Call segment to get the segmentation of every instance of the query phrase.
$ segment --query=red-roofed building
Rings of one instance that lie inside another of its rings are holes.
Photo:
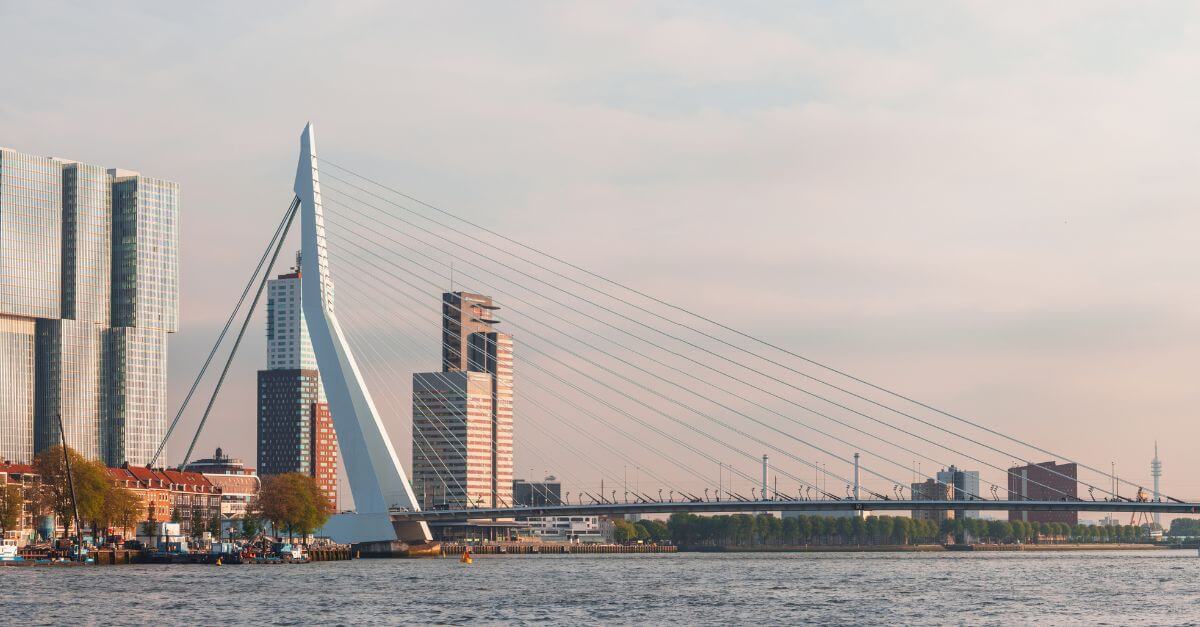
[[[25,494],[24,504],[21,512],[18,517],[17,529],[5,530],[3,538],[17,540],[19,545],[24,545],[34,539],[36,526],[36,516],[30,502],[32,495],[32,489],[36,485],[38,476],[31,465],[14,463],[3,461],[0,465],[0,489],[9,486],[16,486],[23,490]]]
[[[166,522],[178,517],[182,530],[191,534],[193,521],[203,520],[203,528],[207,528],[213,518],[219,516],[221,491],[201,474],[164,469],[150,469],[126,464],[120,467],[108,469],[110,479],[117,485],[132,491],[140,496],[146,511],[141,521]],[[128,534],[137,530],[119,530]]]

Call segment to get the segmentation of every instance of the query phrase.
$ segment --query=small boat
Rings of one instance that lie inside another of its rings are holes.
[[[23,562],[24,558],[20,556],[16,540],[6,539],[0,542],[0,562]]]
[[[466,564],[473,564],[473,559],[470,553],[469,548],[462,553],[460,558],[460,562]]]

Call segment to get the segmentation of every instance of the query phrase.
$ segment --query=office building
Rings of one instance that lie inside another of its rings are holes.
[[[537,482],[518,479],[513,481],[512,493],[514,506],[531,506],[562,505],[561,483],[553,476],[548,476],[543,481]]]
[[[961,470],[952,465],[947,469],[942,470],[936,473],[936,481],[953,487],[953,499],[967,501],[981,499],[980,492],[980,476],[978,471],[967,471]],[[954,518],[958,519],[967,518],[980,518],[980,510],[954,510]]]
[[[259,473],[263,476],[295,472],[313,476],[333,507],[337,509],[338,447],[331,415],[323,391],[301,304],[301,286],[300,261],[298,255],[296,267],[268,282],[267,325],[267,369],[258,371],[258,435],[257,444]]]
[[[911,499],[915,501],[924,500],[955,500],[955,490],[952,484],[940,482],[940,480],[928,479],[923,482],[911,484]],[[919,510],[913,509],[912,518],[916,520],[930,520],[938,523],[954,517],[954,512],[947,510]]]
[[[413,374],[413,485],[419,502],[425,507],[467,506],[476,507],[510,506],[513,500],[512,434],[513,414],[513,361],[511,336],[494,331],[496,307],[490,297],[462,292],[443,293],[442,372]]]
[[[66,443],[86,456],[114,465],[126,462],[144,465],[151,460],[165,433],[167,336],[178,329],[178,227],[179,189],[175,183],[131,172],[0,149],[0,269],[0,422],[0,458],[29,461],[35,452],[61,442],[59,415],[65,428]]]
[[[1075,463],[1059,464],[1051,461],[1008,469],[1009,500],[1056,501],[1077,499],[1077,467]],[[1009,511],[1008,521],[1044,522],[1055,522],[1073,525],[1078,523],[1078,513],[1074,511]]]

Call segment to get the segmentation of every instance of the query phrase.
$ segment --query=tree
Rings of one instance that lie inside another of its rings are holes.
[[[23,488],[18,485],[6,485],[0,492],[0,536],[6,531],[15,529],[19,527],[24,506],[25,496]]]
[[[207,520],[201,507],[197,506],[192,509],[190,520],[190,535],[196,538],[200,537],[206,529],[207,524]]]
[[[259,534],[262,530],[262,522],[258,516],[251,512],[248,512],[242,519],[241,526],[243,535],[248,538],[253,538]]]
[[[612,521],[614,529],[614,541],[618,543],[625,543],[637,539],[637,529],[634,525],[627,521],[622,519],[616,519]]]
[[[313,477],[299,473],[287,473],[266,477],[263,481],[255,507],[255,513],[272,522],[275,527],[286,529],[290,540],[298,532],[303,538],[322,526],[333,512],[333,508]]]
[[[75,510],[71,498],[71,486],[67,474],[62,445],[55,445],[36,454],[33,465],[40,478],[37,495],[40,510],[50,512],[64,525],[64,538],[69,536]],[[70,459],[71,474],[80,520],[97,521],[102,513],[104,494],[109,486],[107,471],[102,465],[88,460],[68,446],[67,453]]]
[[[125,531],[136,526],[143,510],[142,500],[131,490],[109,483],[104,491],[102,504],[95,520],[95,525],[98,532],[111,526],[115,526]]]

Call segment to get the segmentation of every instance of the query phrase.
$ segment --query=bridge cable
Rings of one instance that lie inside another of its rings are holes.
[[[238,300],[226,321],[214,344],[187,393],[147,467],[153,467],[162,453],[170,437],[175,429],[213,359],[263,266],[275,245],[289,218],[293,207],[289,206],[257,264],[254,271],[248,280]]]
[[[429,409],[429,405],[417,399],[414,393],[413,399],[414,403],[419,403],[422,405],[421,412],[423,416],[427,416],[437,421],[440,425],[440,430],[451,437],[453,437],[464,450],[466,450],[466,445],[437,415],[436,413]],[[376,349],[374,345],[364,340],[359,340],[359,336],[348,328],[346,330],[349,339],[352,335],[353,337],[352,341],[356,344],[369,347],[374,354],[378,357],[380,361],[385,361],[384,356]],[[394,401],[392,405],[393,413],[402,414],[402,412],[397,408],[401,406],[401,402],[395,394],[391,393],[390,396]],[[381,377],[378,370],[367,361],[367,366],[378,379]],[[494,498],[498,503],[504,500],[498,493],[497,489],[493,489],[492,492]],[[434,390],[434,393],[445,401],[449,400],[449,394],[442,394],[440,391]],[[448,379],[443,373],[436,373],[443,376],[440,376],[449,388],[451,384]],[[535,449],[536,452],[544,457],[548,457],[530,443],[526,442],[525,444],[530,446]],[[464,509],[473,507],[464,495]],[[393,355],[405,359],[394,348],[389,346]],[[427,445],[434,449],[434,454],[437,455],[436,448],[425,438]],[[449,469],[447,465],[443,462],[443,468],[445,468],[447,473],[453,474]],[[352,324],[358,319],[353,317],[347,318]],[[460,488],[466,496],[467,494],[467,490],[462,487],[460,482]],[[510,502],[508,506],[515,507],[515,503]],[[598,466],[597,467],[603,475],[603,469]],[[353,302],[358,303],[357,299],[349,299]],[[430,461],[427,455],[423,455],[427,461]],[[495,394],[493,394],[493,402],[495,402]],[[580,481],[579,482],[582,486],[584,482]],[[361,355],[361,352],[355,351]],[[456,483],[458,483],[456,478],[455,477]],[[534,424],[531,421],[530,424]]]
[[[588,377],[594,382],[606,388],[623,396],[629,400],[682,426],[716,443],[732,450],[751,460],[757,461],[758,457],[734,446],[708,433],[703,431],[688,423],[661,411],[593,377]],[[748,438],[779,453],[807,465],[809,463],[783,449],[770,444],[716,418],[697,412],[702,417]],[[651,390],[582,356],[538,335],[527,329],[522,329],[536,337],[560,349],[565,350],[576,358],[589,363],[653,394],[663,396]],[[535,348],[530,344],[525,344],[528,348],[548,357],[553,361],[582,374],[587,375],[545,352]],[[781,473],[786,475],[798,481],[804,482],[803,479],[781,469]],[[420,292],[420,290],[413,285],[393,274],[389,273],[390,275]],[[885,476],[878,475],[886,480],[895,482]],[[683,405],[667,397],[662,398]],[[351,251],[349,254],[358,257]],[[596,398],[592,395],[584,393],[591,397]],[[405,292],[406,296],[412,297]],[[846,481],[845,477],[840,480]],[[716,462],[715,458],[710,460]],[[877,473],[867,470],[873,474]]]
[[[539,403],[534,397],[525,396],[523,402],[531,402],[557,419],[565,424],[572,426],[578,431],[588,435],[572,425],[570,421],[563,418]],[[628,462],[638,467],[638,463],[601,440],[593,438],[593,443],[606,447],[611,451],[620,456]],[[651,470],[647,468],[647,473],[663,482],[664,484],[669,486],[669,482],[659,477]],[[538,383],[535,379],[527,378],[525,381],[534,385],[540,389],[546,389]],[[355,274],[351,273],[344,277],[339,278],[339,281],[344,283],[343,279],[348,278],[353,278],[355,283],[359,282]],[[637,441],[636,439],[621,431],[606,421],[604,423],[630,438],[632,440]],[[396,303],[405,309],[410,313],[416,313],[409,307],[400,303]],[[404,321],[411,326],[414,326],[408,322],[408,318],[403,316],[398,318]],[[661,456],[666,456],[661,451],[653,450],[651,451]],[[443,341],[441,346],[452,348],[447,342]],[[361,302],[356,299],[351,299],[357,304]],[[378,291],[378,286],[376,286],[374,291]],[[493,402],[495,402],[495,396],[493,393]],[[381,319],[380,317],[380,322],[388,322]],[[608,478],[615,478],[613,475]],[[696,475],[702,479],[702,476]]]
[[[670,334],[631,318],[595,302],[568,291],[553,284],[547,282],[537,277],[524,272],[505,263],[485,255],[480,255],[492,262],[512,270],[550,287],[574,297],[631,322],[665,336],[703,351],[708,352],[714,356],[746,369],[796,390],[852,412],[878,422],[878,420],[826,398],[760,371],[745,364],[716,353],[712,353],[689,341]],[[837,386],[807,374],[770,360],[753,353],[749,353],[791,371],[811,380],[818,382],[875,405],[911,419],[920,423],[926,425],[955,437],[966,440],[974,444],[987,448],[1010,458],[1017,457],[1022,457],[1011,452],[1001,450],[982,442],[964,435],[951,431],[946,428],[911,415],[879,403],[873,400]],[[361,203],[373,208],[400,221],[444,240],[449,241],[446,237],[434,233],[416,225],[353,196],[348,195],[334,187],[326,186],[336,192],[341,194],[345,197],[354,199]],[[350,186],[364,192],[388,202],[425,219],[430,220],[428,217],[415,212],[408,208],[393,201],[347,182]],[[456,229],[449,227],[439,222],[433,221],[434,223],[466,236],[481,243],[487,244],[493,248],[497,248],[496,247]],[[717,341],[728,345],[728,343],[722,340],[685,325],[681,325]],[[603,292],[599,292],[620,301],[628,305],[636,307],[645,311],[644,309],[613,296]],[[1047,469],[1048,472],[1075,480],[1079,479],[1070,477],[1052,469]],[[1099,489],[1103,492],[1107,492],[1112,494],[1112,492],[1086,482],[1079,481],[1090,487]],[[524,259],[518,256],[518,257],[538,267],[554,273],[554,271]],[[332,175],[327,175],[328,177],[345,182],[344,180]],[[734,345],[730,345],[744,352],[747,352],[740,347]],[[1012,474],[1011,472],[997,467],[993,465],[993,467],[1003,470],[1008,474]],[[627,334],[629,333],[617,327],[613,327]],[[511,255],[513,254],[502,249],[497,249]],[[641,340],[649,343],[649,341],[634,335]],[[568,277],[564,277],[577,283],[579,282]],[[888,423],[884,422],[885,425],[896,428]],[[1067,495],[1073,498],[1079,498],[1074,495]],[[658,317],[662,318],[662,315],[654,314]],[[680,323],[671,320],[677,324],[682,324]],[[1026,460],[1024,460],[1028,463],[1033,463]],[[1061,493],[1061,490],[1054,490]],[[547,298],[553,302],[558,302]],[[612,326],[610,323],[604,323]],[[595,289],[585,285],[591,289]],[[946,448],[942,445],[937,445]]]
[[[324,163],[374,185],[514,244],[518,246],[612,285],[735,334],[876,390],[1013,442],[1106,476],[1107,472],[990,428],[986,426],[917,400],[751,335],[618,282],[513,239],[332,162],[321,158]],[[664,320],[691,330],[739,351],[756,357],[880,407],[915,420],[920,420],[907,413],[844,389],[836,385],[811,376],[768,358],[642,307],[636,304],[583,283],[530,260],[463,233],[468,237],[584,287]],[[351,186],[456,232],[461,232],[431,219],[400,204],[347,182]],[[1047,467],[1047,471],[1068,479],[1079,480]],[[1123,479],[1115,478],[1120,484],[1142,487]],[[1100,488],[1102,492],[1117,496],[1114,492]],[[1086,483],[1091,488],[1099,487]]]
[[[662,366],[673,369],[684,376],[731,395],[760,409],[849,446],[857,448],[907,471],[910,470],[907,466],[880,454],[843,439],[765,406],[747,397],[695,376],[685,369],[675,368],[653,357],[584,327],[577,327],[589,333],[611,343],[642,358]],[[944,467],[945,463],[844,422],[804,405],[776,394],[739,378],[644,339],[633,337],[697,365],[788,403],[792,405],[884,443],[898,448]],[[530,320],[575,340],[585,346],[652,376],[732,412],[754,421],[754,419],[741,412],[727,406],[706,396],[638,366],[571,335],[526,313],[525,315]],[[489,283],[465,273],[460,274],[496,291],[564,322],[570,322],[561,316],[547,309],[539,307],[528,301]],[[969,458],[1002,471],[1002,468],[974,458],[960,451],[939,444],[919,435],[867,416],[876,422],[910,436]],[[378,234],[389,241],[421,256],[436,262],[431,256],[385,235]],[[445,277],[429,267],[400,255],[402,259],[426,269],[438,276]],[[354,230],[346,227],[340,227],[364,240],[376,245],[380,243],[369,240]],[[333,200],[326,199],[326,202],[347,208],[361,215],[357,210]],[[816,448],[840,461],[841,457],[806,442],[806,445]],[[922,476],[943,485],[948,485],[932,476],[921,473]],[[602,323],[605,322],[583,312],[579,312],[584,316]],[[468,265],[486,270],[477,264],[462,259]],[[338,215],[359,226],[366,227],[357,221]],[[562,303],[543,295],[548,300],[562,306]],[[529,288],[513,282],[517,286],[530,291]],[[416,239],[412,235],[398,231],[408,237]],[[981,499],[981,495],[975,494],[970,496]],[[441,252],[447,252],[434,246],[430,246]],[[452,253],[446,253],[458,260]],[[428,244],[417,238],[417,241]],[[984,479],[985,483],[993,484]]]
[[[755,419],[754,418],[736,410],[730,407],[712,399],[703,395],[683,387],[679,385],[679,384],[664,378],[646,370],[638,366],[609,353],[584,341],[577,338],[572,338],[590,348],[617,360],[638,370],[642,372],[650,375],[660,379],[674,386],[689,392],[698,396],[727,410],[740,415],[762,426],[766,427],[784,435],[800,441],[806,445],[817,449],[831,456],[836,459],[840,459],[840,457],[822,448],[805,441],[799,440],[790,434],[778,430],[773,427]],[[692,411],[696,413],[701,413],[696,410],[685,404],[681,403],[677,400],[666,397],[652,390],[646,390],[663,398]],[[793,418],[787,417],[777,413],[778,412],[772,412],[791,421],[811,429],[817,432],[832,438],[839,439],[829,434],[797,421]],[[568,350],[560,345],[558,345],[552,341],[547,339],[543,336],[537,335],[539,334],[534,333],[528,329],[525,329],[519,325],[516,325],[516,323],[513,323],[514,325],[519,327],[528,332],[533,333],[537,337],[539,337],[548,343],[555,346],[555,347],[564,350]],[[617,373],[615,373],[595,363],[590,361],[585,358],[581,358],[586,361],[607,371],[611,374],[614,374],[619,377],[623,378],[627,381],[629,381],[635,385],[638,385],[644,389],[647,389],[634,382],[633,382]],[[431,270],[430,268],[401,255],[400,256],[401,258],[407,261],[411,264],[417,265],[428,270],[430,270],[436,274],[436,271]],[[906,470],[909,470],[902,464],[897,463],[893,460],[889,460],[883,456],[878,456]],[[558,329],[553,326],[542,323],[542,325],[547,327],[560,333],[566,333]],[[359,234],[351,229],[346,229],[347,232],[354,234],[361,238],[361,234]],[[895,484],[896,482],[894,479],[887,477],[880,476],[884,479]],[[382,257],[372,251],[368,251],[373,255],[382,259]],[[838,440],[849,445],[853,446],[853,444],[840,439]],[[397,265],[400,269],[413,274],[406,269],[402,267]],[[633,350],[625,347],[619,343],[616,344],[628,350]],[[935,478],[926,476],[934,481],[938,481]],[[868,472],[872,472],[872,474],[878,474],[868,469],[867,470]],[[812,465],[808,464],[802,460],[798,460],[807,465]],[[375,242],[370,242],[376,245],[379,245]],[[536,321],[535,318],[530,317],[531,319]],[[819,413],[817,411],[818,415],[824,415]],[[785,455],[788,455],[788,453],[784,452]],[[980,495],[972,495],[977,497]],[[522,301],[523,302],[529,303],[527,301]],[[399,245],[404,246],[403,243]],[[804,407],[805,410],[809,408]],[[750,435],[746,437],[750,437],[753,439]],[[982,461],[981,461],[981,463],[987,463]],[[387,261],[391,264],[390,260]],[[568,337],[572,337],[569,334]],[[742,397],[738,397],[746,400]],[[930,461],[936,461],[935,459]],[[813,410],[808,409],[812,412]],[[377,268],[379,266],[374,266]],[[417,274],[413,276],[418,276]],[[418,278],[423,278],[422,276]],[[914,435],[910,433],[909,435]],[[338,236],[340,237],[340,233]],[[827,418],[829,417],[823,416]],[[938,482],[941,483],[945,482]],[[520,300],[522,299],[517,299]],[[709,382],[704,382],[707,383]],[[909,432],[904,432],[907,433]],[[771,445],[766,445],[769,446]],[[959,451],[954,451],[957,452]],[[874,454],[876,453],[871,453]],[[958,453],[961,454],[963,453]]]
[[[300,205],[300,200],[297,196],[293,201],[286,217],[283,230],[277,242],[270,261],[263,273],[255,295],[247,311],[244,319],[196,430],[182,461],[178,468],[183,469],[187,464],[222,386],[261,296],[270,276],[271,271],[285,242],[288,232]]]

